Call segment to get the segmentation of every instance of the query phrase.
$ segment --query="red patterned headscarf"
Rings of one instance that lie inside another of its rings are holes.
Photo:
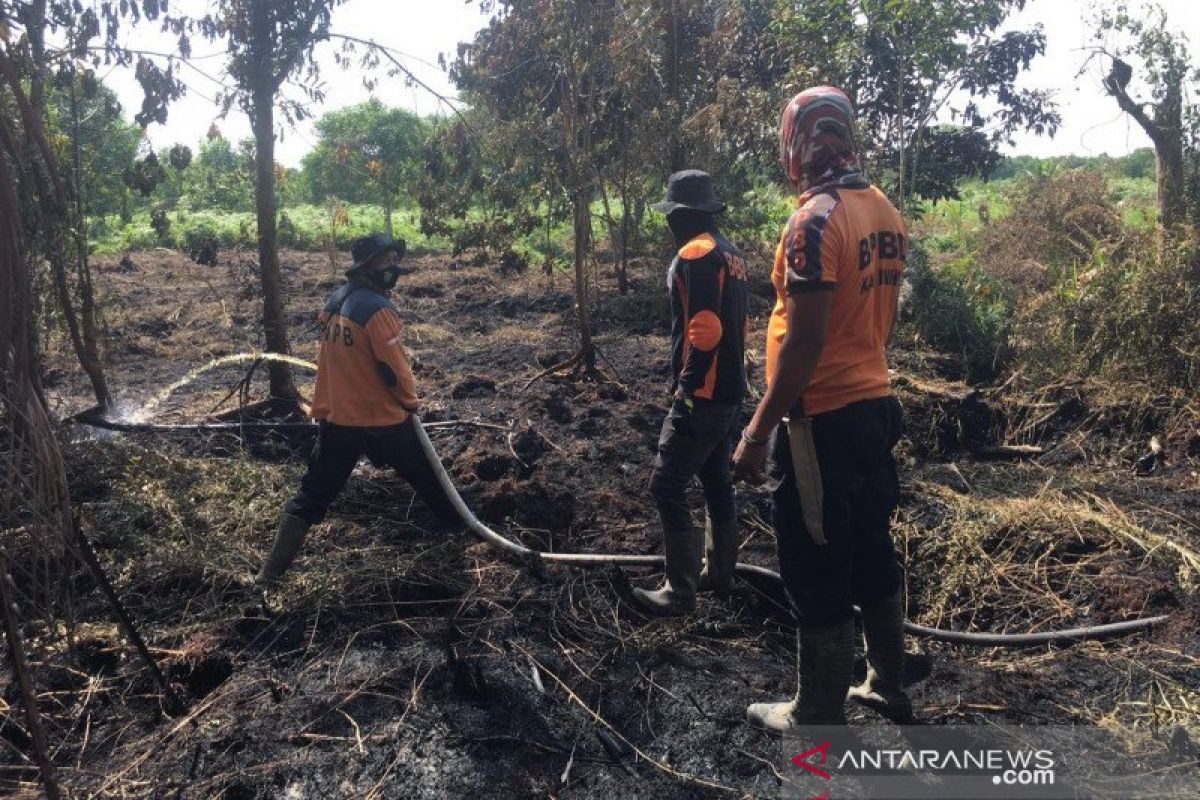
[[[791,184],[800,191],[842,176],[847,173],[860,173],[861,169],[857,151],[853,109],[846,93],[834,87],[820,86],[807,89],[797,95],[785,106],[780,123],[780,157],[783,168]]]

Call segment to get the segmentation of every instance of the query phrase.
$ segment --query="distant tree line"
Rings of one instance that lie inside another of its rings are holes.
[[[209,209],[245,212],[254,210],[255,140],[230,141],[214,124],[202,141],[191,146],[181,143],[155,151],[149,148],[136,125],[126,121],[114,94],[105,86],[97,86],[81,137],[84,153],[88,215],[95,217],[117,216],[127,222],[135,212],[148,210]],[[298,169],[276,165],[277,191],[282,206],[322,202],[330,196],[351,203],[369,203],[383,207],[387,216],[398,206],[410,204],[411,187],[423,168],[423,149],[434,123],[402,109],[385,108],[377,99],[332,112],[316,121],[317,143]]]
[[[1037,176],[1050,171],[1065,169],[1085,169],[1095,171],[1111,177],[1122,177],[1136,179],[1154,179],[1156,175],[1154,148],[1146,147],[1137,149],[1123,156],[1111,156],[1104,154],[1096,156],[1067,155],[1041,158],[1027,155],[1002,157],[989,177],[999,180],[1025,176]]]

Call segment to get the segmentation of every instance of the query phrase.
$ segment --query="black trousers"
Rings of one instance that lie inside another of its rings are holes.
[[[365,454],[377,468],[391,467],[412,486],[423,502],[447,525],[458,524],[458,516],[438,481],[433,467],[427,460],[417,438],[413,423],[411,417],[400,425],[382,427],[361,427],[341,426],[324,422],[320,423],[317,441],[309,459],[308,470],[301,480],[299,491],[287,502],[284,510],[313,524],[320,522],[344,487],[358,460]]]
[[[740,406],[696,399],[690,410],[681,399],[676,399],[663,423],[649,489],[659,511],[666,536],[688,535],[694,530],[686,495],[689,486],[696,477],[700,479],[709,516],[716,522],[726,522],[736,519],[735,491],[730,467],[732,438],[739,416]]]
[[[815,448],[822,476],[824,532],[827,544],[816,546],[805,527],[793,469],[785,424],[774,432],[771,472],[774,506],[774,521],[782,580],[802,624],[821,626],[836,625],[853,618],[853,603],[871,603],[894,593],[902,586],[902,575],[890,533],[890,518],[899,501],[899,483],[892,451],[903,430],[901,406],[894,397],[860,401],[837,410],[812,417]]]

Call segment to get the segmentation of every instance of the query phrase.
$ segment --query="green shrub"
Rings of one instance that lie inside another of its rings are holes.
[[[256,240],[256,219],[254,213],[211,209],[195,210],[181,209],[165,213],[165,235],[156,235],[149,211],[139,212],[128,225],[118,226],[94,224],[90,231],[94,253],[108,255],[131,250],[168,246],[189,250],[198,240],[211,238],[222,248],[254,248]],[[280,246],[310,251],[324,251],[329,225],[327,208],[317,205],[299,205],[285,209],[280,218],[279,239]],[[336,248],[346,251],[354,238],[384,229],[383,210],[372,205],[347,205],[348,224],[337,227]],[[405,239],[411,252],[448,249],[450,243],[443,237],[430,237],[421,233],[416,212],[400,211],[394,213],[394,235]]]
[[[1012,355],[1010,340],[1012,311],[1010,298],[1003,285],[983,272],[969,255],[939,266],[932,262],[925,246],[918,240],[913,242],[909,253],[907,277],[911,292],[905,305],[902,321],[920,342],[940,351],[959,356],[964,374],[970,382],[986,381],[996,377],[1008,364]]]

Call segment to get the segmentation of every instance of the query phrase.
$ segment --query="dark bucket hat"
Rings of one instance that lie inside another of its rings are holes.
[[[654,210],[667,214],[677,209],[688,209],[715,214],[724,211],[726,204],[716,199],[710,174],[700,170],[690,169],[674,173],[668,180],[665,201],[651,205]]]
[[[393,250],[397,253],[399,258],[403,258],[406,250],[406,242],[402,239],[395,239],[382,233],[376,233],[354,240],[351,245],[351,254],[355,264],[347,271],[352,271],[364,265],[376,256],[386,251]]]

